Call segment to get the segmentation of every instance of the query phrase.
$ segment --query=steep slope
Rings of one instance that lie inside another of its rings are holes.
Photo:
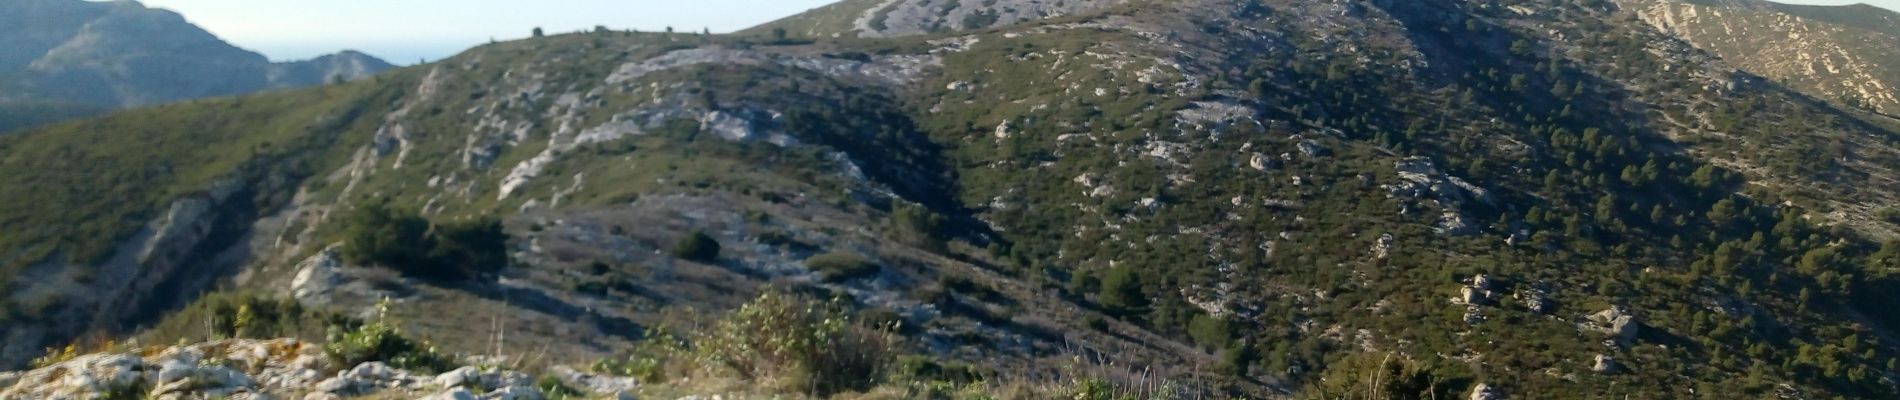
[[[1828,7],[1787,5],[1755,0],[1732,0],[1728,1],[1636,0],[1619,2],[1626,7],[1636,10],[1643,20],[1686,41],[1729,60],[1734,66],[1780,82],[1821,99],[1873,110],[1892,115],[1900,111],[1900,13],[1866,5]]]
[[[0,39],[10,44],[0,57],[0,86],[9,89],[0,96],[0,111],[33,108],[43,109],[52,104],[64,104],[73,110],[149,105],[185,99],[241,94],[272,88],[300,87],[365,77],[392,67],[387,63],[359,53],[344,53],[307,61],[273,64],[259,54],[234,47],[184,20],[182,16],[166,10],[149,9],[133,1],[91,2],[76,0],[26,0],[0,5],[0,18],[7,27],[0,31]],[[35,121],[0,120],[0,132]]]
[[[1683,397],[1886,397],[1895,394],[1891,332],[1900,243],[1878,243],[1894,226],[1878,212],[1896,198],[1892,126],[1745,73],[1640,20],[1639,11],[1600,1],[1189,1],[1144,2],[960,33],[762,42],[756,35],[576,34],[484,46],[448,60],[332,87],[172,105],[0,138],[0,184],[30,189],[0,196],[0,224],[27,228],[0,238],[7,362],[90,331],[144,334],[164,343],[216,333],[194,329],[221,319],[178,303],[214,286],[291,296],[311,308],[362,316],[383,298],[408,329],[460,354],[584,363],[658,343],[703,310],[731,308],[769,288],[841,297],[866,314],[904,323],[907,352],[980,365],[1008,377],[1061,377],[1078,356],[1224,395],[1424,398],[1503,394],[1522,398]],[[491,217],[508,237],[506,262],[441,268],[427,256],[363,258],[407,231],[448,235]],[[836,268],[823,253],[855,254],[874,267]],[[819,21],[861,4],[849,2],[786,21]],[[371,211],[414,213],[408,226]]]

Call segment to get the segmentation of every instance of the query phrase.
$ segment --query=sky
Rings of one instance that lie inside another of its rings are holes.
[[[142,0],[146,5],[174,10],[184,15],[187,19],[238,46],[257,51],[277,61],[306,59],[346,49],[362,51],[400,65],[440,59],[492,40],[524,38],[537,26],[551,33],[585,30],[598,26],[655,31],[671,26],[681,31],[728,32],[753,26],[830,3],[835,0],[292,0]],[[1859,1],[1900,11],[1900,0],[1785,0],[1797,4],[1851,4]]]
[[[728,32],[746,28],[828,4],[831,0],[296,0],[141,0],[146,6],[177,11],[187,19],[238,46],[262,53],[276,61],[307,59],[345,49],[359,50],[398,64],[440,59],[490,41],[528,37],[536,26],[550,33],[589,30],[596,26],[657,32],[671,26],[681,31]]]
[[[1781,3],[1800,4],[1831,5],[1841,5],[1863,3],[1881,7],[1892,10],[1900,10],[1900,0],[1852,0],[1848,1],[1838,0],[1770,0]]]

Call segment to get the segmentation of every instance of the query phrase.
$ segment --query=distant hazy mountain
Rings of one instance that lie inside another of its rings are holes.
[[[139,106],[196,98],[239,94],[268,89],[315,85],[333,80],[361,78],[393,67],[389,63],[361,53],[346,52],[305,61],[274,64],[261,54],[235,47],[167,10],[148,8],[135,1],[95,2],[76,0],[8,0],[0,3],[0,50],[0,104],[0,131],[114,108]]]

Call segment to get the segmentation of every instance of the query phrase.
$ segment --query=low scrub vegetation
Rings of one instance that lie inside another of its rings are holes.
[[[878,272],[880,266],[865,258],[856,254],[841,252],[830,252],[808,258],[804,263],[807,268],[817,273],[825,282],[839,282],[868,276]]]
[[[768,293],[734,311],[715,324],[695,341],[697,356],[706,366],[725,369],[747,379],[768,382],[794,392],[824,395],[846,391],[861,391],[873,387],[889,372],[898,338],[887,329],[859,324],[838,304],[817,303],[782,294]]]
[[[775,393],[799,393],[822,397],[845,392],[863,392],[883,383],[895,365],[900,340],[891,326],[874,326],[854,317],[841,302],[821,302],[790,294],[768,292],[695,331],[674,333],[662,328],[628,355],[596,362],[592,367],[595,372],[636,377],[645,382],[697,381],[724,379],[738,380]]]
[[[679,258],[704,263],[711,263],[717,261],[721,250],[721,245],[712,237],[702,232],[694,232],[677,241],[673,249],[673,255]]]
[[[251,293],[213,293],[200,298],[184,308],[173,313],[141,336],[142,340],[152,343],[191,342],[231,338],[272,338],[289,337],[307,340],[322,340],[328,327],[354,324],[346,318],[317,310],[309,309],[292,299],[277,298]]]
[[[405,337],[397,324],[387,318],[387,301],[378,305],[378,316],[376,320],[352,328],[332,327],[328,343],[323,347],[326,353],[338,366],[353,366],[366,362],[379,361],[398,368],[433,373],[445,372],[452,364],[450,357],[440,353],[429,343]]]

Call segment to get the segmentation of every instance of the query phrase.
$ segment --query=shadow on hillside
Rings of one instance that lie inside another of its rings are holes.
[[[586,307],[575,305],[532,288],[512,287],[497,283],[468,283],[466,284],[447,286],[447,288],[458,290],[489,300],[503,302],[512,306],[552,316],[566,321],[583,322],[592,322],[599,331],[631,341],[643,340],[647,332],[643,326],[629,319],[600,313]]]

